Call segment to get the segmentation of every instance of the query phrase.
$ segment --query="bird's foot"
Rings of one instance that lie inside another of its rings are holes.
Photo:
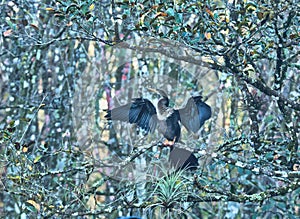
[[[175,145],[176,137],[174,139],[170,141],[170,140],[162,138],[158,143],[158,145],[160,148],[167,147],[173,147]]]
[[[167,140],[167,139],[163,142],[163,146],[170,147],[174,146],[176,140],[176,136],[172,141]]]

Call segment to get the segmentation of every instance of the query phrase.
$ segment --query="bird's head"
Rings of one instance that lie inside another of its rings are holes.
[[[162,98],[158,101],[158,105],[157,103],[159,109],[163,109],[169,107],[169,99],[165,91],[164,91],[160,89],[156,89],[148,88],[149,91],[160,95]]]

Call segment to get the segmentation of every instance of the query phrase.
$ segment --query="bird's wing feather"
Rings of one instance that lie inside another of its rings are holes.
[[[171,163],[171,165],[177,169],[188,169],[192,170],[196,169],[198,165],[199,165],[198,160],[192,152],[182,148],[174,147],[173,147],[170,152],[169,159]]]
[[[199,130],[206,120],[208,120],[211,116],[211,107],[205,103],[201,100],[202,98],[201,96],[197,96],[195,97],[191,97],[184,108],[178,110],[180,115],[180,119],[181,123],[185,126],[188,131],[191,131],[195,133]]]
[[[137,99],[133,99],[132,103],[129,103],[115,108],[111,110],[108,110],[106,115],[105,116],[106,119],[111,120],[116,120],[123,121],[136,124],[147,132],[151,131],[152,132],[155,130],[157,122],[156,110],[154,106],[148,99],[140,98],[135,98]]]

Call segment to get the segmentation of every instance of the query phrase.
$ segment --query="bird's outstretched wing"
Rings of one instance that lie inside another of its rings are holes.
[[[189,131],[191,131],[195,133],[199,130],[206,120],[208,120],[211,116],[211,107],[202,101],[202,97],[200,96],[195,96],[197,97],[193,97],[189,98],[185,107],[181,109],[177,109],[180,115],[180,120],[183,125]]]
[[[106,115],[105,116],[106,119],[111,120],[116,120],[123,121],[136,124],[141,128],[146,131],[146,133],[154,131],[156,127],[157,123],[157,117],[156,110],[154,106],[148,99],[140,98],[136,98],[130,103],[115,108],[111,110],[108,110]]]

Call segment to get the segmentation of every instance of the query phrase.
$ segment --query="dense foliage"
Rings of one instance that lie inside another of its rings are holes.
[[[1,1],[0,74],[0,143],[1,199],[0,216],[8,218],[26,217],[33,218],[81,217],[115,218],[119,216],[134,215],[146,218],[278,218],[296,218],[300,216],[300,135],[300,65],[299,61],[300,33],[300,8],[297,0],[255,1],[180,1],[154,1],[34,0],[10,1]],[[143,96],[150,99],[158,99],[147,92],[147,87],[162,88],[170,95],[173,106],[181,107],[190,95],[198,92],[213,109],[213,115],[196,136],[183,131],[182,142],[177,146],[193,151],[199,159],[200,166],[195,172],[181,171],[173,172],[168,166],[168,149],[162,150],[159,159],[157,145],[161,138],[158,132],[144,137],[142,132],[131,125],[120,123],[109,124],[103,118],[106,109],[128,102],[134,97]]]

